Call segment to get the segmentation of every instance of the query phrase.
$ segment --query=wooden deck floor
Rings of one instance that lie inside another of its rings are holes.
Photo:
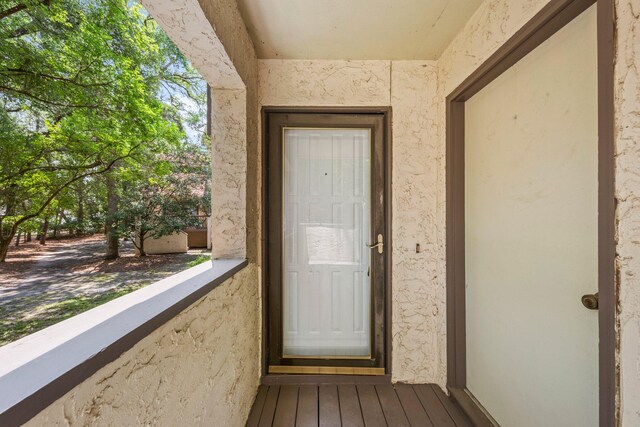
[[[416,427],[420,426],[448,427],[471,426],[470,422],[437,385],[422,384],[418,385],[395,384],[390,385],[304,385],[260,386],[259,390],[247,422],[247,427],[311,427],[348,427],[401,427],[405,426]]]

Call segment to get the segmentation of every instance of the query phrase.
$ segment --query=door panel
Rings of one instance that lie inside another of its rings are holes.
[[[387,251],[379,252],[368,247],[377,235],[386,236],[385,206],[384,128],[385,116],[381,114],[343,114],[269,113],[267,117],[267,201],[268,205],[266,258],[268,269],[269,372],[294,373],[297,365],[303,373],[337,373],[328,367],[349,367],[348,373],[356,373],[353,369],[365,369],[368,374],[384,374],[386,263]]]
[[[326,129],[284,128],[284,254],[283,311],[284,325],[283,348],[285,357],[305,356],[337,356],[370,357],[370,278],[368,274],[371,207],[370,199],[371,173],[371,129]]]
[[[581,305],[581,295],[597,292],[598,256],[597,226],[598,168],[596,9],[594,5],[465,103],[465,238],[467,361],[467,387],[495,419],[503,426],[539,426],[544,425],[587,426],[598,425],[598,314]]]

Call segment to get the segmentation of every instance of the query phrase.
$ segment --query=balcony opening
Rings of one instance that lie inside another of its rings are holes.
[[[92,0],[84,2],[67,1],[18,3],[0,16],[1,57],[0,64],[0,307],[0,346],[53,324],[203,262],[210,261],[211,153],[207,122],[207,83],[139,2]]]

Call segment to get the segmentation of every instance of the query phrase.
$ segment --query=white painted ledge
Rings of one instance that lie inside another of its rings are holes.
[[[194,267],[140,289],[23,338],[0,348],[0,425],[20,424],[25,418],[25,411],[31,411],[32,416],[128,349],[144,337],[242,269],[247,265],[247,260],[214,260]]]

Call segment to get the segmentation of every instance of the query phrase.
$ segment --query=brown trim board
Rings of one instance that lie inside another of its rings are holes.
[[[545,6],[450,94],[446,100],[446,222],[447,244],[446,254],[447,270],[447,381],[449,389],[474,422],[481,426],[491,422],[484,411],[466,388],[465,276],[464,159],[465,122],[464,103],[500,75],[596,2],[598,10],[598,71],[599,159],[598,234],[599,246],[598,289],[600,297],[599,322],[599,340],[600,426],[614,426],[617,418],[616,403],[618,376],[615,366],[617,289],[615,283],[615,202],[614,179],[614,117],[613,90],[615,18],[613,0],[552,0]]]
[[[475,427],[491,427],[498,426],[498,424],[476,399],[468,389],[464,388],[449,388],[450,395],[452,399],[473,422]]]
[[[173,318],[247,266],[249,261],[245,261],[218,277],[181,300],[176,302],[170,307],[136,328],[83,362],[12,407],[0,414],[0,425],[7,427],[22,425],[28,421],[44,409],[90,377],[100,369],[117,358],[155,330]]]
[[[598,130],[599,134],[598,157],[598,179],[599,183],[598,208],[599,215],[598,226],[599,258],[598,262],[599,322],[599,346],[600,426],[613,426],[619,418],[616,402],[617,400],[619,377],[616,367],[615,356],[617,343],[616,326],[618,299],[618,287],[615,263],[616,256],[615,219],[616,206],[615,193],[615,111],[614,103],[615,23],[614,0],[597,0],[598,62]]]
[[[385,377],[391,373],[392,344],[391,329],[391,299],[392,293],[391,286],[392,262],[391,255],[393,246],[391,231],[392,211],[391,207],[392,193],[392,181],[391,168],[392,162],[391,117],[392,112],[390,107],[317,107],[301,106],[297,107],[263,106],[261,110],[262,150],[262,220],[262,227],[264,234],[262,245],[262,263],[263,267],[262,284],[263,305],[262,309],[263,327],[263,340],[261,361],[263,381],[274,376],[282,378],[281,374],[268,374],[268,361],[271,345],[268,339],[270,327],[269,310],[269,277],[270,273],[267,259],[268,243],[268,232],[270,225],[268,212],[269,208],[269,192],[266,184],[268,177],[269,152],[268,145],[269,123],[269,115],[273,113],[300,114],[319,114],[382,115],[384,128],[384,145],[383,149],[384,171],[384,189],[386,196],[384,207],[385,251],[385,268],[384,347],[384,367],[387,375],[379,377]],[[290,374],[291,377],[301,377],[297,374]]]
[[[266,186],[269,193],[267,214],[269,223],[266,235],[268,242],[268,250],[265,255],[269,265],[269,317],[269,373],[296,373],[300,374],[321,373],[350,373],[349,368],[374,368],[384,368],[385,295],[386,281],[384,271],[384,261],[388,253],[381,255],[375,252],[371,259],[372,300],[371,335],[372,350],[371,357],[345,358],[313,357],[301,357],[289,356],[284,353],[282,331],[284,291],[282,287],[284,274],[282,260],[283,249],[284,211],[283,175],[284,171],[284,129],[290,127],[333,128],[363,128],[371,130],[372,142],[371,186],[372,185],[371,235],[367,237],[368,241],[373,241],[377,233],[387,234],[384,218],[384,206],[386,202],[384,195],[384,114],[349,114],[301,113],[270,113],[268,117],[268,178]],[[346,372],[333,372],[336,366],[343,367]]]

